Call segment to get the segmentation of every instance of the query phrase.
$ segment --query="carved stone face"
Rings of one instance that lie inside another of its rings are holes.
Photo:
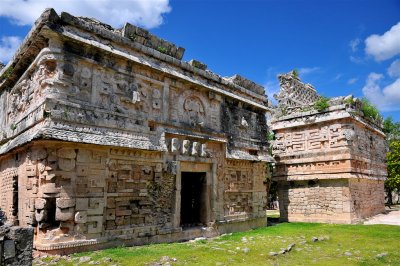
[[[204,123],[205,119],[205,114],[203,105],[198,97],[189,97],[185,100],[183,108],[189,121],[192,125],[201,125]]]

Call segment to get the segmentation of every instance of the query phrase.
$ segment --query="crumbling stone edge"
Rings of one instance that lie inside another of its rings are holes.
[[[33,238],[33,234],[34,232],[33,228],[14,226],[2,225],[4,226],[0,226],[0,265],[15,266],[28,266],[32,265]]]

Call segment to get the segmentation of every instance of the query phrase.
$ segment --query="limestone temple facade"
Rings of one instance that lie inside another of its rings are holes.
[[[385,137],[381,130],[381,121],[364,117],[361,111],[361,102],[351,96],[334,98],[328,101],[330,107],[325,110],[316,111],[311,107],[320,97],[311,85],[302,83],[294,72],[279,76],[281,91],[276,97],[278,101],[278,109],[272,123],[272,128],[275,134],[275,140],[272,145],[272,150],[276,160],[276,166],[273,179],[278,182],[278,186],[281,220],[286,221],[317,222],[346,223],[354,223],[384,211],[384,181],[387,175],[385,162],[386,148]]]
[[[184,49],[151,34],[146,30],[127,24],[121,29],[116,29],[93,19],[75,17],[67,13],[56,14],[51,8],[42,14],[11,61],[0,71],[0,207],[5,212],[8,223],[34,228],[34,245],[36,250],[52,253],[64,253],[127,244],[140,244],[183,240],[204,235],[212,235],[266,225],[265,208],[267,195],[264,183],[267,176],[266,163],[271,161],[266,142],[267,129],[265,115],[269,108],[264,88],[238,75],[228,78],[223,78],[208,70],[206,65],[196,60],[182,62]]]
[[[270,125],[276,137],[271,146],[275,161],[269,154],[268,131],[266,115],[271,109],[263,87],[241,76],[222,77],[208,70],[206,65],[196,60],[182,61],[184,49],[157,37],[145,30],[129,24],[119,30],[93,19],[78,17],[48,9],[41,15],[7,67],[0,64],[0,209],[5,213],[7,224],[34,228],[34,246],[36,250],[56,254],[110,247],[123,244],[134,245],[185,240],[201,236],[212,236],[266,225],[265,211],[269,178],[267,163],[275,162],[274,180],[278,182],[281,217],[283,221],[354,223],[384,210],[385,153],[386,149],[385,137],[381,130],[381,121],[363,116],[360,101],[350,96],[330,99],[328,108],[319,111],[312,107],[321,97],[311,85],[302,83],[294,72],[279,76],[281,90],[276,97],[279,102]]]

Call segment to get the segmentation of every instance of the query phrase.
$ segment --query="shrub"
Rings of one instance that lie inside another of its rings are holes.
[[[353,96],[352,96],[348,98],[344,101],[344,103],[349,105],[353,104]]]
[[[379,110],[368,100],[365,98],[364,98],[360,101],[362,101],[362,106],[361,110],[363,113],[365,117],[373,119],[377,119],[381,117]]]
[[[297,69],[294,69],[292,72],[294,77],[297,78],[299,77],[299,73]]]
[[[320,112],[328,108],[329,106],[329,102],[328,104],[329,98],[322,96],[314,103],[314,109],[315,109]]]
[[[158,48],[157,46],[157,51],[161,52],[159,53],[165,53],[163,54],[167,53],[167,48],[163,47],[164,46],[159,46]]]

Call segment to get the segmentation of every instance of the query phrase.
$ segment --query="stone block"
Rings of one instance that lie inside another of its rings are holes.
[[[123,225],[124,220],[122,216],[120,217],[116,217],[115,219],[115,223],[118,227],[119,226]]]
[[[182,147],[182,154],[184,155],[188,155],[190,150],[190,141],[188,140],[183,140]]]
[[[47,151],[43,148],[34,148],[36,149],[32,149],[31,156],[32,160],[36,161],[37,160],[42,160],[46,158],[47,156]]]
[[[199,153],[200,143],[198,142],[193,142],[192,146],[191,153],[192,156],[196,156],[200,154]]]
[[[157,173],[161,173],[163,168],[162,163],[157,163],[155,167],[155,168],[154,172]]]
[[[77,156],[77,162],[80,163],[89,163],[91,160],[92,156],[92,152],[89,150],[83,149],[79,149]]]
[[[7,238],[16,240],[15,242],[15,246],[17,250],[19,250],[23,252],[28,252],[28,254],[32,251],[33,243],[33,237],[34,229],[30,227],[29,227],[12,226],[7,234]]]
[[[179,151],[180,146],[179,143],[179,139],[175,138],[172,138],[171,141],[171,147],[170,149],[172,153],[174,153],[178,151]]]
[[[39,209],[40,210],[45,208],[46,204],[46,199],[42,198],[36,198],[35,201],[35,209]]]
[[[60,192],[60,188],[56,187],[56,184],[54,183],[48,183],[46,184],[41,184],[40,187],[41,191],[46,194],[55,194]]]
[[[115,220],[116,216],[116,210],[114,209],[107,209],[106,214],[106,220]]]
[[[199,61],[193,59],[189,61],[189,64],[194,67],[204,70],[208,69],[207,68],[207,65]]]
[[[87,165],[77,165],[77,167],[76,172],[78,177],[83,176],[87,176],[89,173],[89,166]]]
[[[64,148],[57,150],[57,156],[60,158],[71,159],[75,159],[76,157],[76,153],[74,149],[70,148]]]
[[[107,208],[115,208],[116,204],[115,206],[115,199],[113,198],[107,198]]]
[[[44,209],[45,210],[36,210],[35,213],[35,217],[37,222],[40,222],[46,220],[48,216],[48,211]]]
[[[88,233],[90,234],[101,233],[103,230],[102,226],[103,224],[103,216],[89,216],[88,218],[88,222],[90,222],[88,225]]]
[[[57,221],[65,221],[74,220],[74,208],[68,208],[64,209],[56,208],[56,217],[55,217]]]
[[[75,219],[74,219],[76,223],[86,223],[87,221],[87,212],[85,211],[79,211],[75,213]]]
[[[105,187],[106,183],[104,177],[102,176],[95,176],[97,177],[92,177],[88,178],[89,183],[89,187]]]
[[[56,206],[59,208],[63,209],[73,207],[75,206],[75,199],[63,198],[57,198],[56,201]]]
[[[4,251],[4,255],[3,255],[5,260],[10,259],[15,257],[16,255],[15,243],[14,240],[5,240],[3,246]]]
[[[206,144],[201,144],[200,151],[200,156],[203,157],[207,157],[208,155]]]
[[[26,168],[26,175],[29,177],[33,177],[37,175],[37,165],[27,165]]]
[[[77,211],[81,211],[82,210],[86,211],[89,207],[89,199],[87,198],[76,198],[76,205],[75,207]]]
[[[75,159],[64,158],[60,158],[58,161],[59,168],[64,171],[71,171],[75,169]]]
[[[79,223],[75,225],[74,230],[76,232],[80,234],[88,233],[87,232],[87,225],[83,223]]]
[[[89,203],[89,207],[87,211],[88,213],[88,215],[96,215],[103,214],[104,210],[104,199],[102,198],[90,198]]]
[[[150,166],[143,166],[142,169],[143,174],[146,175],[151,175],[152,171],[152,167]]]
[[[115,215],[118,216],[128,216],[132,214],[132,211],[130,210],[118,210],[118,208],[115,212]]]

